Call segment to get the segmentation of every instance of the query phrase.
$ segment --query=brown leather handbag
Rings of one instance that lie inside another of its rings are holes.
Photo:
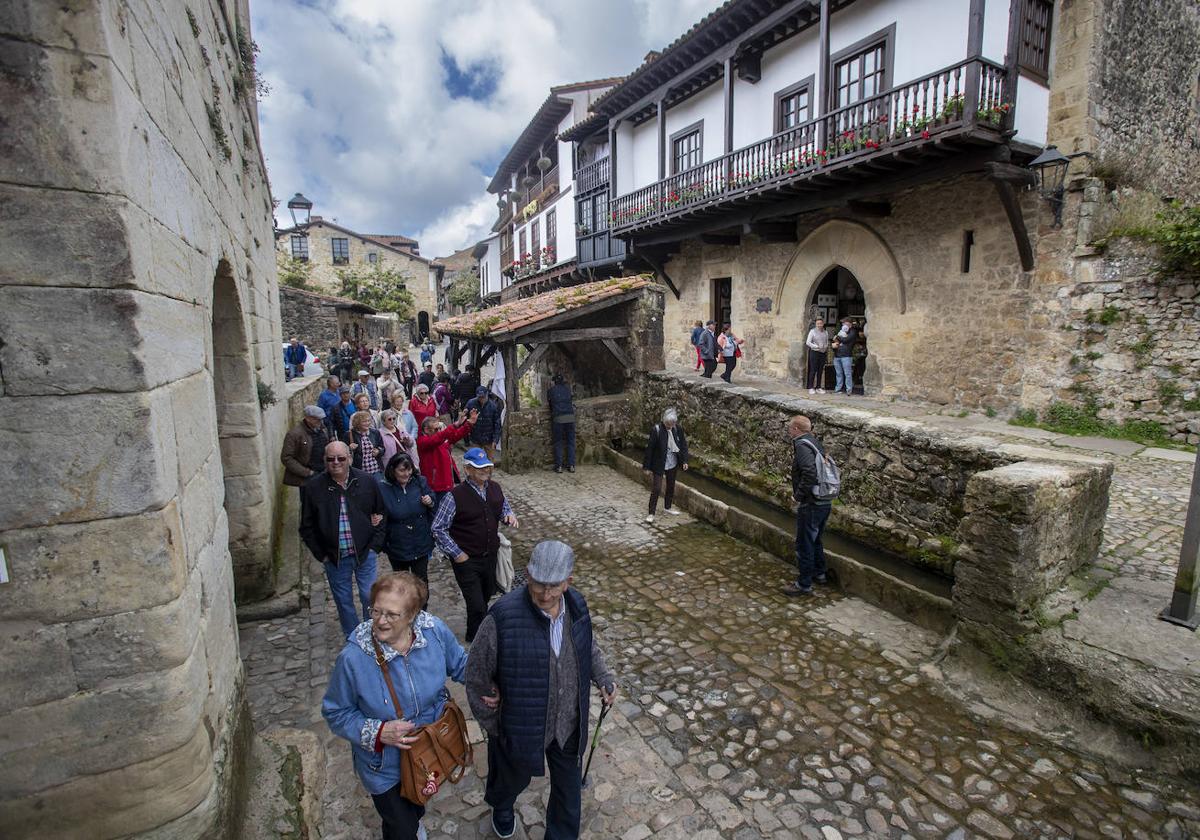
[[[473,747],[469,741],[464,715],[453,699],[448,698],[442,715],[433,723],[412,731],[408,734],[416,739],[407,750],[401,750],[401,795],[406,799],[422,806],[437,793],[444,780],[457,785],[473,762]],[[393,704],[398,713],[403,714],[382,650],[377,640],[373,640],[376,660],[381,670]]]

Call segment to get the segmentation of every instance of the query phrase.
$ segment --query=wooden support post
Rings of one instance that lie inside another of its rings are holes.
[[[733,151],[734,107],[734,61],[731,55],[724,63],[723,91],[724,95],[724,130],[723,134],[724,146],[723,152],[726,156]]]
[[[818,97],[816,114],[823,117],[830,108],[830,82],[829,77],[832,70],[830,66],[830,0],[821,0],[820,4],[819,35]],[[818,131],[817,140],[818,148],[825,149],[827,144],[827,128],[825,120],[821,120],[817,125]]]
[[[1197,604],[1200,591],[1200,515],[1200,454],[1198,454],[1191,485],[1189,506],[1186,514],[1180,558],[1171,603],[1160,616],[1163,620],[1195,630],[1200,622],[1197,616]]]
[[[660,98],[657,103],[657,126],[658,148],[658,180],[663,180],[666,176],[667,142],[665,108],[665,102],[663,98]]]
[[[975,123],[980,105],[981,67],[979,60],[982,56],[984,23],[984,12],[985,0],[970,0],[968,27],[967,58],[972,61],[966,67],[964,98],[964,118],[968,123]]]
[[[508,410],[514,412],[519,411],[518,383],[519,379],[518,375],[519,367],[517,363],[516,343],[506,343],[501,349],[505,370],[505,399]]]

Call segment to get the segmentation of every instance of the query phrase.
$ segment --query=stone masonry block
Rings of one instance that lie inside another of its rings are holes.
[[[174,424],[179,480],[186,483],[199,471],[216,450],[217,436],[217,426],[211,377],[203,371],[170,385],[171,401]]]
[[[123,290],[9,287],[0,289],[0,333],[5,339],[0,355],[7,395],[50,395],[108,391],[114,392],[147,390],[201,371],[204,363],[204,337],[207,331],[203,310],[191,304],[158,296]]]
[[[223,520],[224,485],[219,458],[214,450],[202,467],[183,488],[179,503],[189,570],[196,562],[201,548],[218,538],[218,519]],[[222,524],[219,537],[226,543],[228,539],[226,529]]]
[[[194,723],[185,744],[145,761],[122,764],[119,769],[80,777],[55,788],[22,796],[0,799],[0,824],[15,837],[43,836],[72,840],[93,840],[98,837],[125,836],[153,828],[193,809],[206,798],[213,784],[212,754],[208,734],[203,726]]]
[[[121,517],[163,508],[177,492],[178,481],[174,431],[168,393],[161,389],[147,394],[98,394],[55,397],[52,404],[55,415],[71,422],[70,445],[55,450],[52,458],[46,450],[46,430],[31,421],[31,412],[47,410],[45,399],[0,397],[0,449],[13,453],[45,453],[34,466],[0,471],[0,497],[6,500],[0,511],[0,531],[38,526]],[[65,445],[65,435],[54,435]]]
[[[57,624],[46,626],[31,622],[5,622],[0,625],[0,636],[3,640],[3,654],[0,658],[0,708],[12,708],[18,705],[35,705],[69,695],[76,690],[76,681],[66,643],[67,625]]]
[[[202,645],[196,644],[186,663],[174,668],[106,683],[101,689],[76,693],[70,697],[0,715],[0,790],[13,797],[27,796],[67,782],[78,776],[98,773],[161,756],[186,744],[195,732],[208,688],[207,663]]]
[[[187,576],[181,524],[175,502],[160,510],[136,516],[82,523],[3,532],[11,581],[0,589],[0,614],[9,620],[43,621],[49,609],[60,622],[86,619],[145,608],[173,601],[183,590]]]
[[[196,633],[195,622],[201,608],[201,577],[198,571],[193,571],[180,597],[164,605],[75,622],[68,625],[68,646],[80,690],[96,689],[108,680],[175,667],[186,660],[192,649]]]

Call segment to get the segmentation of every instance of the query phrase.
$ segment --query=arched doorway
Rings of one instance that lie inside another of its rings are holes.
[[[864,394],[863,382],[867,360],[866,335],[866,305],[864,292],[854,273],[842,266],[836,265],[829,269],[814,287],[809,301],[806,331],[820,318],[824,321],[827,331],[833,336],[839,331],[841,319],[849,317],[858,337],[853,352],[853,393]],[[827,389],[832,389],[836,380],[831,364],[826,369],[822,382]]]
[[[212,378],[224,491],[224,507],[228,523],[229,550],[232,560],[235,598],[240,604],[261,600],[274,594],[274,572],[272,559],[270,506],[265,490],[265,473],[262,455],[261,418],[255,372],[246,332],[244,315],[232,269],[227,261],[221,260],[215,273],[212,309],[212,341],[208,367]]]
[[[420,311],[418,314],[418,339],[423,340],[429,335],[430,323],[429,313],[426,311]]]

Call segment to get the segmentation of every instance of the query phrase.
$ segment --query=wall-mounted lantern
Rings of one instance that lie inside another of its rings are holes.
[[[1062,213],[1065,200],[1065,181],[1071,159],[1059,151],[1055,145],[1048,145],[1043,152],[1028,164],[1028,168],[1034,171],[1037,180],[1036,185],[1039,195],[1049,202],[1054,213],[1054,226],[1059,229],[1062,225]]]

